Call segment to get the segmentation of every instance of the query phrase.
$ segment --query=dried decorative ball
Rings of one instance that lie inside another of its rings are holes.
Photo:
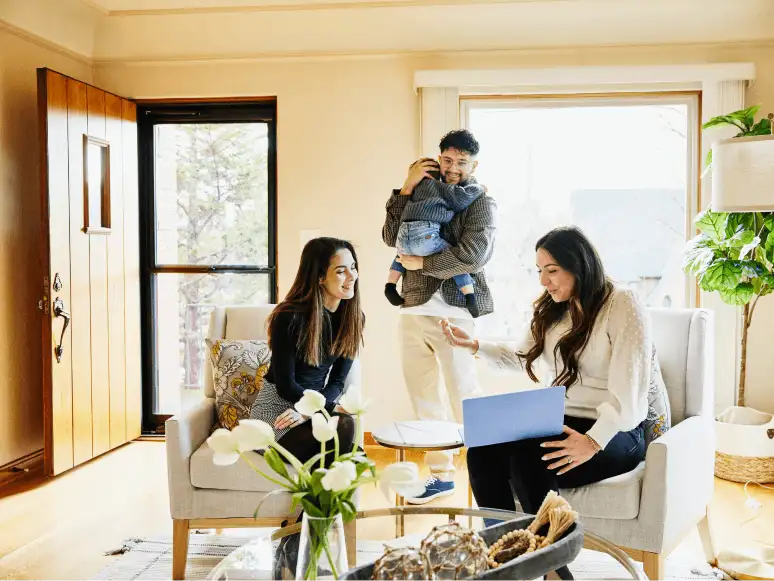
[[[388,547],[385,552],[375,563],[371,579],[378,580],[406,580],[410,581],[431,579],[431,570],[426,556],[418,549],[414,547],[390,548]]]
[[[432,574],[434,579],[445,580],[470,579],[478,576],[487,570],[487,547],[483,540],[473,531],[463,527],[458,522],[451,522],[444,525],[436,526],[426,538],[421,542],[421,548],[428,560]]]

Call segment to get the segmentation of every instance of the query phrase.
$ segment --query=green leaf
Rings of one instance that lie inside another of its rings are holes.
[[[355,506],[351,501],[343,500],[340,504],[342,515],[344,522],[349,522],[355,519],[357,514],[357,510]]]
[[[728,304],[735,305],[745,305],[751,300],[754,295],[754,289],[752,283],[748,282],[744,282],[731,289],[721,290],[720,293],[721,299]]]
[[[744,260],[739,262],[739,266],[741,270],[742,276],[750,278],[758,278],[767,273],[765,266],[756,261],[752,260]]]
[[[723,115],[712,118],[701,126],[703,130],[709,129],[717,126],[730,125],[735,125],[734,120],[730,115]]]
[[[726,235],[731,238],[742,230],[749,230],[751,234],[755,235],[755,215],[751,213],[729,213],[728,216],[726,226]]]
[[[683,268],[688,274],[697,275],[704,271],[715,257],[715,253],[716,243],[704,234],[701,234],[688,242],[684,254]]]
[[[723,246],[733,248],[740,248],[751,243],[756,238],[753,232],[749,230],[740,229],[729,238],[723,241]]]
[[[768,135],[772,133],[771,128],[771,122],[768,118],[763,118],[757,123],[751,127],[750,131],[747,132],[747,135],[751,136]]]
[[[754,123],[754,117],[760,108],[760,105],[754,105],[754,106],[725,115],[718,116],[711,119],[702,125],[702,129],[707,129],[718,126],[727,125],[733,125],[738,127],[744,131],[749,131],[752,127]]]
[[[770,263],[774,263],[774,235],[768,235],[764,247],[764,254],[766,259]]]
[[[765,216],[764,219],[764,225],[769,232],[774,232],[774,213]]]
[[[310,497],[304,497],[301,502],[303,509],[308,515],[313,517],[320,518],[324,517],[325,515],[321,509],[308,498]]]
[[[751,129],[754,123],[754,118],[760,109],[760,105],[753,105],[753,106],[731,114],[731,117],[735,117],[739,119],[745,125]]]
[[[749,254],[754,254],[754,250],[760,245],[761,241],[759,237],[755,236],[750,243],[744,245],[740,250],[739,259],[743,259]]]
[[[700,177],[702,178],[706,176],[706,174],[710,172],[712,168],[712,150],[710,149],[707,153],[705,161],[705,168],[702,173]]]
[[[309,493],[305,491],[299,491],[301,492],[296,492],[292,494],[292,499],[291,510],[294,510],[298,505]]]
[[[263,455],[264,459],[270,468],[275,472],[286,479],[291,480],[286,466],[279,454],[274,448],[268,448]]]
[[[322,486],[321,481],[324,476],[326,471],[318,469],[312,474],[310,485],[312,495],[316,497],[320,495],[324,490]]]
[[[699,277],[699,283],[702,289],[706,291],[713,291],[730,290],[736,287],[741,281],[742,274],[740,265],[737,261],[733,261],[728,259],[719,259],[709,266]]]
[[[719,242],[725,238],[725,229],[728,218],[728,214],[724,213],[716,213],[708,209],[697,216],[696,221],[696,225],[700,231],[710,237],[714,241]]]
[[[763,276],[754,280],[753,283],[755,287],[757,282],[758,284],[755,293],[761,296],[765,296],[774,292],[774,274],[768,273]]]

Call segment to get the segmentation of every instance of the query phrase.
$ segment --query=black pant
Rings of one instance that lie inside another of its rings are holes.
[[[546,467],[557,460],[543,461],[541,457],[556,449],[541,448],[539,443],[564,439],[565,435],[531,439],[495,445],[470,448],[467,455],[467,462],[472,490],[479,507],[515,510],[514,491],[525,513],[535,514],[549,491],[561,488],[573,488],[600,481],[633,470],[645,457],[645,445],[643,427],[639,426],[633,430],[616,434],[606,447],[586,462],[559,476],[555,473],[560,469],[550,470]],[[564,423],[579,432],[586,433],[596,420],[565,416]]]
[[[277,442],[295,456],[303,464],[321,451],[321,443],[313,437],[311,419],[289,430]],[[355,421],[353,417],[347,414],[339,414],[335,413],[331,416],[339,418],[337,429],[340,454],[348,453],[352,451],[355,441]],[[325,443],[326,456],[324,462],[325,468],[329,467],[333,459],[333,453],[334,443],[332,439]]]

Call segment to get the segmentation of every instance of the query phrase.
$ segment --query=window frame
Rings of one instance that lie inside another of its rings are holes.
[[[688,144],[686,152],[687,159],[685,213],[685,230],[686,242],[694,236],[696,231],[693,220],[701,208],[701,181],[700,176],[702,164],[701,146],[702,90],[676,90],[666,91],[592,93],[478,94],[459,94],[459,119],[461,128],[469,128],[470,111],[474,109],[492,108],[569,107],[609,105],[610,106],[630,106],[654,104],[681,104],[687,106],[688,116],[688,129],[686,137]],[[698,308],[700,304],[700,290],[696,279],[684,273],[685,281],[684,308]]]
[[[276,302],[277,292],[277,114],[276,98],[266,99],[211,100],[176,100],[143,101],[137,103],[139,196],[141,324],[142,360],[142,434],[164,434],[164,422],[172,416],[168,414],[157,414],[154,410],[157,360],[156,327],[156,281],[159,274],[263,274],[269,277],[270,302]],[[159,264],[157,259],[154,133],[156,125],[173,124],[203,124],[248,123],[267,123],[268,137],[267,181],[268,195],[268,264],[230,265]]]

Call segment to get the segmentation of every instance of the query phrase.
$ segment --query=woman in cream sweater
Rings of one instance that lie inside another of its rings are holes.
[[[566,227],[552,230],[536,243],[537,265],[544,292],[535,302],[532,323],[522,340],[514,343],[490,343],[473,339],[463,330],[445,321],[440,323],[448,341],[455,346],[469,349],[478,357],[501,367],[525,371],[534,382],[539,382],[537,365],[546,370],[545,384],[567,386],[563,435],[473,448],[469,449],[467,459],[472,489],[479,506],[515,510],[511,483],[524,511],[534,514],[549,491],[582,486],[631,471],[645,458],[645,441],[642,424],[648,412],[648,392],[651,375],[652,342],[648,315],[633,291],[617,286],[606,277],[602,263],[592,244],[578,228]]]

